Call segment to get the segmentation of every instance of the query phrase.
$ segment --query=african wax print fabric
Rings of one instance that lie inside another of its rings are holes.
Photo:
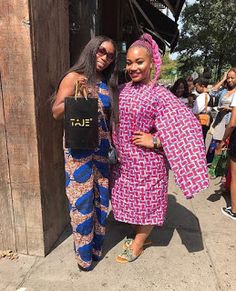
[[[198,192],[208,187],[209,183],[206,162],[206,156],[201,127],[198,121],[191,111],[176,98],[172,93],[162,86],[151,86],[128,83],[121,90],[119,98],[119,129],[113,132],[113,141],[118,151],[120,162],[114,169],[112,187],[112,205],[114,216],[116,220],[133,224],[146,225],[162,225],[165,219],[167,206],[167,202],[168,164],[169,164],[174,174],[175,180],[187,198],[191,198]],[[160,138],[163,148],[162,150],[155,150],[136,146],[131,142],[131,138],[134,131],[152,132],[155,131],[155,135]]]
[[[81,267],[91,269],[92,259],[97,260],[101,258],[103,244],[105,232],[105,224],[109,203],[109,191],[108,187],[109,173],[109,168],[107,156],[109,148],[108,130],[102,114],[99,110],[99,147],[95,150],[85,150],[65,149],[65,163],[66,185],[66,192],[69,202],[69,206],[72,230],[73,230],[74,248],[77,261]],[[108,89],[106,83],[100,83],[98,93],[99,98],[98,102],[103,108],[104,113],[109,111],[110,107],[110,98],[108,95]]]

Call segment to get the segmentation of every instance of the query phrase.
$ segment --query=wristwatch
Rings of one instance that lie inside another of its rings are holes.
[[[154,147],[154,149],[158,149],[158,145],[157,138],[153,137],[152,139]]]

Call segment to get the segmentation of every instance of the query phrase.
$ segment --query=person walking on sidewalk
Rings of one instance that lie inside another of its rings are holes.
[[[234,95],[236,91],[236,68],[230,68],[224,75],[222,79],[215,85],[213,87],[211,92],[211,96],[218,100],[217,104],[218,106],[218,112],[211,126],[212,138],[216,141],[217,145],[221,142],[225,132],[226,126],[228,125],[231,115],[232,108],[230,105],[232,101]]]
[[[174,172],[175,180],[182,190],[186,198],[192,198],[198,192],[209,185],[205,154],[205,148],[203,142],[201,126],[191,111],[167,89],[156,84],[160,72],[161,60],[158,46],[149,34],[144,34],[141,38],[133,43],[127,52],[126,63],[127,71],[132,81],[121,86],[119,98],[119,123],[113,130],[113,141],[118,152],[119,162],[114,169],[112,185],[112,206],[114,217],[117,221],[131,224],[135,231],[135,238],[131,240],[125,240],[122,253],[116,258],[117,262],[122,263],[132,262],[142,253],[145,242],[155,225],[162,226],[165,219],[167,207],[168,163]],[[150,79],[152,70],[155,69],[154,80]]]
[[[188,106],[189,102],[188,98],[189,96],[189,89],[187,81],[183,78],[178,78],[173,85],[170,89],[170,90],[175,96],[181,100],[181,102],[187,106]]]
[[[226,140],[230,137],[229,148],[228,146],[229,151],[230,161],[231,179],[230,186],[231,202],[231,206],[222,208],[222,213],[234,220],[236,220],[236,94],[234,94],[233,99],[231,104],[232,112],[230,120],[225,132],[223,139],[219,145],[218,149],[222,149],[226,144]]]
[[[84,271],[88,271],[92,269],[92,260],[97,260],[101,259],[103,242],[105,233],[105,224],[109,203],[109,191],[108,187],[109,171],[108,156],[110,133],[104,122],[109,123],[107,113],[109,112],[113,98],[115,98],[118,78],[116,59],[116,45],[110,38],[103,36],[97,36],[89,41],[83,50],[76,64],[62,77],[57,88],[52,109],[53,115],[55,119],[61,119],[64,115],[64,101],[66,96],[73,96],[76,82],[80,85],[91,89],[97,92],[98,96],[98,103],[104,112],[102,115],[99,110],[99,125],[98,129],[99,135],[99,147],[95,150],[80,150],[72,148],[64,148],[65,163],[66,192],[69,202],[70,215],[74,241],[74,248],[79,268]]]
[[[192,110],[195,115],[197,116],[202,113],[208,113],[212,110],[211,109],[208,105],[208,104],[210,100],[210,96],[209,96],[207,87],[208,85],[208,80],[201,78],[199,78],[194,81],[196,90],[199,94],[196,99],[193,106]],[[202,125],[203,137],[205,143],[206,136],[210,125]]]

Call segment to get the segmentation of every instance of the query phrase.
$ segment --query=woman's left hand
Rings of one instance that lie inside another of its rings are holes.
[[[149,148],[154,148],[153,139],[153,138],[152,134],[139,131],[137,131],[133,133],[132,141],[135,145],[144,147]]]
[[[219,108],[223,111],[232,111],[232,109],[231,108],[222,106],[222,107]]]
[[[224,141],[220,141],[217,146],[215,150],[216,155],[217,154],[221,154],[222,150],[226,147],[226,142]]]

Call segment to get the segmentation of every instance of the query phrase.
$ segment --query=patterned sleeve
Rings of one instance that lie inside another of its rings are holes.
[[[156,102],[154,107],[156,119],[155,120],[159,138],[160,138],[165,154],[173,171],[176,183],[179,185],[186,198],[191,198],[200,191],[208,187],[209,183],[206,161],[206,156],[201,127],[198,121],[191,111],[175,97],[171,92],[164,88],[160,87],[157,91]]]

